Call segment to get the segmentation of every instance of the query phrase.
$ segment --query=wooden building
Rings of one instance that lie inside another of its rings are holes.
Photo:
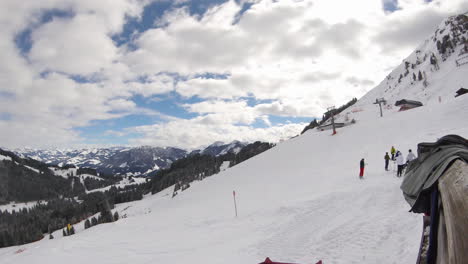
[[[316,128],[320,131],[328,130],[333,128],[333,126],[330,122],[330,124],[322,125]],[[340,128],[345,126],[345,123],[335,123],[335,128]]]
[[[395,106],[399,106],[400,108],[399,112],[400,111],[403,111],[418,107],[423,106],[423,105],[421,102],[412,100],[402,99],[403,100],[396,101]]]

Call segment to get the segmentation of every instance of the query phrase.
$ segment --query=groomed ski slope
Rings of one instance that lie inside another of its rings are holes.
[[[61,232],[54,232],[55,240],[44,239],[36,243],[0,249],[0,262],[19,264],[44,263],[54,264],[111,263],[191,263],[255,264],[263,261],[266,256],[278,261],[306,264],[313,263],[321,259],[326,263],[414,263],[418,249],[422,225],[422,217],[408,212],[408,208],[399,188],[401,181],[393,171],[385,173],[383,157],[393,144],[406,155],[409,148],[416,150],[416,144],[422,141],[433,141],[446,134],[458,134],[468,138],[468,95],[434,104],[399,113],[395,108],[384,111],[384,118],[380,118],[377,106],[360,102],[355,107],[363,110],[354,114],[357,124],[339,129],[337,135],[332,136],[330,131],[308,131],[303,135],[281,143],[272,149],[223,172],[195,184],[172,199],[172,188],[137,202],[117,205],[116,210],[127,217],[114,223],[99,225],[84,231],[82,222],[76,226],[77,235],[62,238]],[[358,180],[359,162],[362,157],[368,162],[364,180]],[[238,218],[234,217],[232,190],[237,192]]]

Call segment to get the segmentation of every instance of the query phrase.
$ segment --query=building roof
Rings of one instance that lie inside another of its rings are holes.
[[[456,95],[457,94],[455,97],[468,93],[468,89],[464,88],[460,88],[460,89],[456,91]]]
[[[421,102],[413,100],[401,99],[403,100],[396,101],[395,106],[405,105],[422,106],[424,105]]]

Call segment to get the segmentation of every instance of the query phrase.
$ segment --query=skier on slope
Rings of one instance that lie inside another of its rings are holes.
[[[67,233],[66,231],[67,236],[71,235],[71,227],[72,227],[70,223],[68,223],[66,227],[66,229]]]
[[[391,159],[394,160],[395,160],[395,153],[396,151],[393,145],[391,148],[391,155],[392,155]]]
[[[403,170],[405,165],[405,162],[403,154],[399,151],[397,151],[396,154],[396,161],[398,170],[397,171],[397,177],[401,177],[402,175]]]
[[[360,162],[360,172],[359,176],[361,180],[362,179],[364,174],[364,170],[365,164],[364,158],[362,158]]]
[[[409,152],[407,156],[407,160],[406,164],[407,164],[413,160],[417,158],[416,157],[412,151],[413,150],[409,149]]]
[[[384,157],[385,163],[385,170],[388,171],[388,168],[390,157],[387,151]]]

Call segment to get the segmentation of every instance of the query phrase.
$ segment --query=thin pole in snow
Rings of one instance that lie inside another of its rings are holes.
[[[233,195],[235,210],[235,215],[237,218],[237,210],[236,199],[236,195],[235,191],[233,191]]]

